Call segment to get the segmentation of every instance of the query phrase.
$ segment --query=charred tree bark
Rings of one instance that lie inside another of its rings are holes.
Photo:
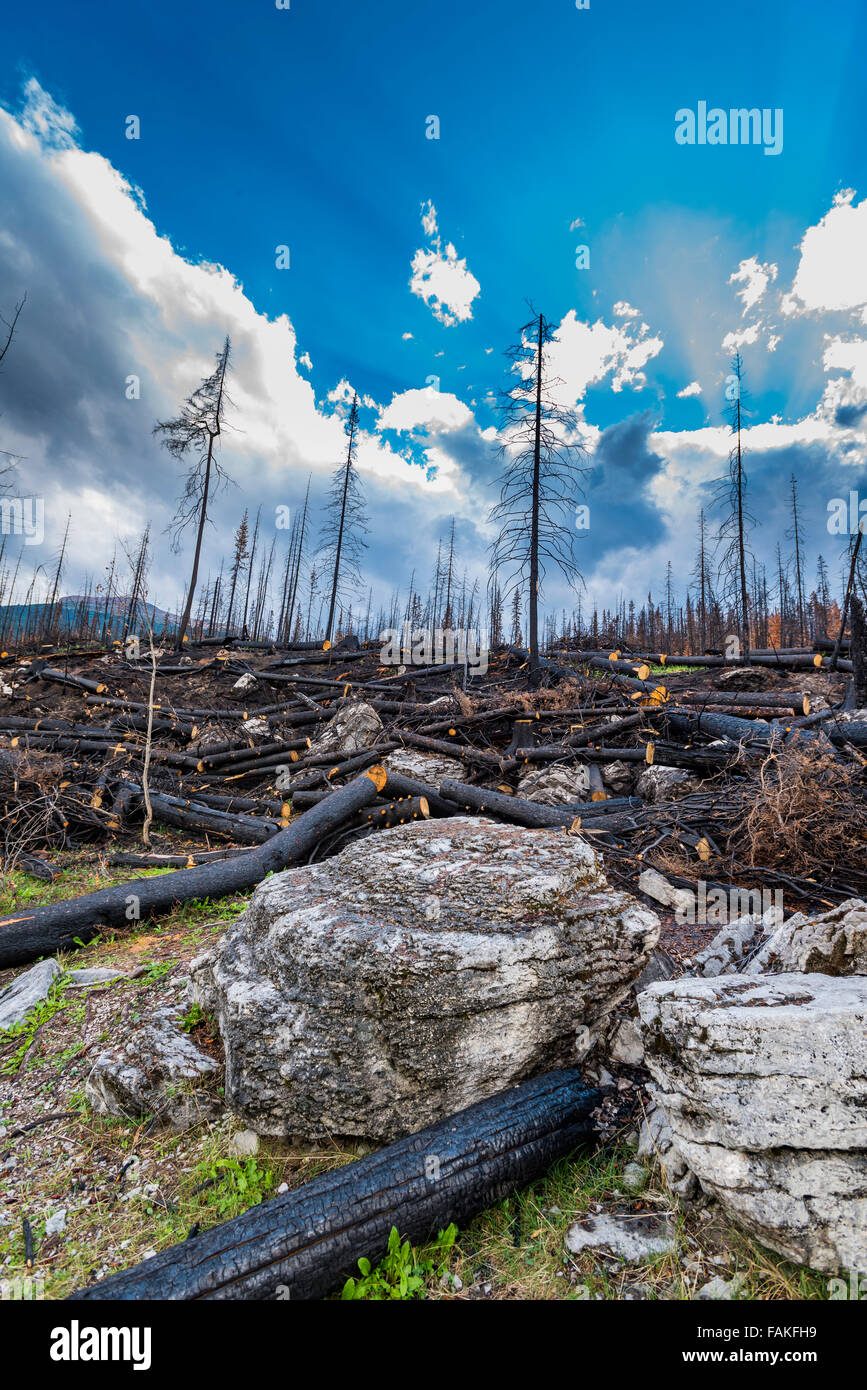
[[[593,1138],[592,1113],[602,1094],[585,1086],[576,1070],[561,1070],[533,1079],[284,1194],[257,1205],[239,1217],[206,1230],[136,1266],[69,1295],[73,1301],[172,1299],[315,1300],[342,1286],[362,1257],[374,1261],[384,1253],[392,1225],[405,1238],[418,1243],[454,1222],[463,1227],[475,1214],[539,1177],[557,1160]]]

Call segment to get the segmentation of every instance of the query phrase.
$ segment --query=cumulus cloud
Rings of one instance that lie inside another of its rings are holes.
[[[855,310],[867,304],[867,258],[863,252],[867,242],[867,198],[855,204],[855,190],[849,188],[836,196],[832,207],[817,225],[807,230],[800,244],[800,259],[791,294],[784,302],[784,310],[790,314],[811,310]]]
[[[663,348],[663,338],[651,334],[647,323],[607,326],[601,318],[592,324],[580,320],[574,310],[570,310],[560,323],[549,351],[551,374],[562,382],[559,392],[564,403],[572,404],[582,401],[589,386],[601,382],[610,376],[612,390],[619,393],[626,385],[638,389],[647,382],[643,369]]]
[[[699,396],[702,390],[700,383],[694,380],[677,393],[677,398],[682,399]]]
[[[391,403],[381,409],[377,423],[377,430],[391,429],[402,432],[426,429],[452,430],[462,428],[473,419],[471,410],[453,394],[438,391],[432,387],[411,389],[394,395]]]
[[[778,268],[776,264],[762,264],[753,256],[740,262],[738,268],[729,278],[729,284],[740,284],[741,288],[736,292],[743,305],[744,315],[762,298],[771,282],[777,278]]]
[[[432,246],[417,250],[412,260],[410,286],[412,293],[423,299],[438,320],[448,327],[472,318],[472,304],[481,292],[480,284],[468,267],[466,258],[460,258],[454,245],[450,241],[443,247],[439,233],[436,209],[429,201],[422,210],[422,226]]]

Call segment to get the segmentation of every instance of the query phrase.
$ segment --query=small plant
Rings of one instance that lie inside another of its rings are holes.
[[[205,1021],[205,1016],[199,1004],[194,1002],[183,1018],[181,1024],[183,1031],[190,1033],[192,1030]]]
[[[397,1227],[391,1227],[386,1255],[374,1268],[366,1257],[358,1261],[361,1278],[348,1278],[341,1294],[343,1300],[363,1300],[378,1301],[423,1299],[425,1286],[430,1280],[438,1278],[444,1273],[457,1236],[457,1227],[451,1223],[446,1230],[440,1230],[428,1254],[420,1256],[407,1241],[401,1242]]]
[[[205,1174],[205,1181],[200,1185],[202,1192],[219,1186],[214,1198],[214,1204],[219,1215],[237,1214],[265,1200],[274,1184],[274,1173],[262,1166],[252,1157],[242,1162],[232,1158],[217,1159],[213,1163],[201,1165],[199,1170]]]

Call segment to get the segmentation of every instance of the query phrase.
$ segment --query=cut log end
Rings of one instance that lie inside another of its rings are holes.
[[[386,769],[381,765],[377,764],[366,770],[365,775],[372,780],[378,794],[384,789],[387,779],[387,774]]]

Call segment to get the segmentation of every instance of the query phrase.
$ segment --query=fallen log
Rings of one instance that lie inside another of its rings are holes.
[[[266,1299],[314,1300],[342,1287],[362,1257],[375,1262],[385,1251],[392,1226],[402,1237],[420,1243],[453,1222],[464,1227],[474,1215],[540,1176],[557,1160],[593,1139],[592,1114],[603,1094],[585,1086],[577,1070],[560,1070],[543,1075],[479,1103],[382,1149],[251,1208],[241,1216],[208,1229],[134,1267],[68,1295],[71,1301],[135,1300]]]
[[[187,900],[206,898],[215,899],[252,888],[270,872],[277,872],[305,858],[323,838],[374,799],[385,784],[385,770],[376,766],[333,793],[262,844],[237,857],[184,869],[156,878],[137,879],[70,900],[30,908],[0,919],[0,969],[34,960],[41,956],[86,943],[107,926],[118,926],[163,912]]]
[[[549,806],[450,779],[444,779],[440,785],[440,796],[454,802],[458,808],[456,814],[469,811],[483,814],[487,812],[504,819],[529,828],[569,827],[578,813],[576,808]]]

